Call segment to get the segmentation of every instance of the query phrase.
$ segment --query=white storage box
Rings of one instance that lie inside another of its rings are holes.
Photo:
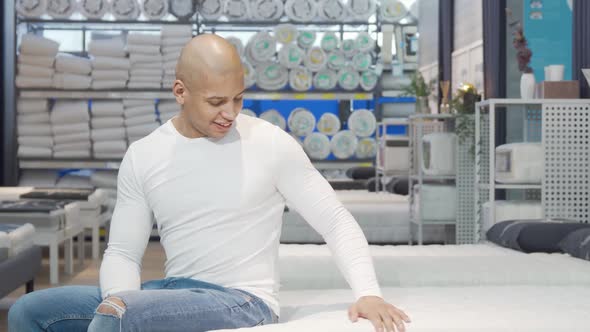
[[[387,136],[384,142],[380,144],[380,155],[379,166],[383,167],[385,171],[392,172],[409,172],[409,158],[410,154],[409,147],[409,138],[406,136]]]
[[[495,161],[496,167],[496,181],[502,183],[540,184],[542,180],[544,172],[544,157],[543,148],[541,143],[513,143],[504,145],[497,146]]]
[[[422,164],[423,172],[427,175],[455,175],[455,161],[456,141],[457,139],[455,133],[448,133],[438,132],[436,133],[431,133],[423,136],[423,153]]]

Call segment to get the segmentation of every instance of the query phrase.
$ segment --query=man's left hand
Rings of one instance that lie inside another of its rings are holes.
[[[382,298],[375,296],[366,296],[361,298],[349,308],[349,318],[352,322],[356,322],[359,317],[370,320],[377,332],[391,331],[392,332],[405,332],[405,323],[409,323],[411,322],[408,316],[401,310],[386,302]]]

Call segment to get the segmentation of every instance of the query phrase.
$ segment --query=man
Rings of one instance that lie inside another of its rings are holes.
[[[257,326],[277,322],[279,314],[277,261],[280,227],[285,200],[289,201],[325,239],[353,290],[356,301],[350,308],[349,315],[352,322],[361,317],[371,320],[377,331],[403,331],[408,318],[402,311],[387,303],[381,298],[366,240],[357,223],[337,199],[333,190],[312,165],[299,145],[287,133],[262,120],[240,115],[244,92],[243,71],[239,55],[230,43],[214,35],[201,35],[189,42],[183,50],[176,69],[177,77],[173,89],[177,102],[183,106],[180,114],[145,138],[131,145],[119,169],[117,204],[113,215],[109,242],[100,271],[100,287],[64,287],[40,291],[24,296],[9,311],[9,331],[200,331]],[[166,256],[166,279],[140,284],[141,261],[152,227],[152,213],[156,220]]]

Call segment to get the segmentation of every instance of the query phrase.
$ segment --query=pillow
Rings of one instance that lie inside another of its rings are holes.
[[[376,171],[374,167],[354,167],[352,168],[351,168],[346,171],[346,175],[350,178],[356,180],[367,180],[373,177],[375,177]]]
[[[587,260],[590,260],[590,227],[586,228],[580,229],[571,233],[562,240],[559,245],[563,252],[571,255],[571,256]]]
[[[389,191],[395,194],[408,196],[409,192],[409,181],[407,177],[402,177],[398,178],[394,178],[387,186],[388,190]]]
[[[590,224],[585,224],[563,220],[560,222],[552,222],[540,220],[519,220],[515,221],[509,221],[501,222],[493,226],[486,234],[489,240],[499,245],[527,253],[540,252],[550,253],[561,252],[559,244],[567,235],[577,230],[584,228],[590,228]]]

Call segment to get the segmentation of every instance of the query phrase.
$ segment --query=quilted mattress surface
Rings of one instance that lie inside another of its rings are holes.
[[[568,256],[564,254],[527,254],[486,243],[487,244],[445,246],[439,245],[417,246],[371,246],[370,248],[379,282],[382,287],[424,287],[437,286],[446,287],[528,285],[548,286],[567,285],[582,285],[590,287],[590,262]],[[279,270],[282,290],[321,289],[335,289],[348,287],[326,245],[282,245],[279,249]]]
[[[574,286],[505,286],[499,287],[490,286],[486,287],[458,287],[382,288],[384,298],[407,313],[413,321],[407,325],[407,332],[577,332],[588,331],[588,322],[590,310],[590,287]],[[351,290],[332,290],[285,291],[280,293],[281,309],[279,324],[241,329],[237,331],[284,332],[319,331],[328,332],[371,332],[375,330],[368,321],[362,319],[352,324],[347,317],[347,309],[353,300]]]

